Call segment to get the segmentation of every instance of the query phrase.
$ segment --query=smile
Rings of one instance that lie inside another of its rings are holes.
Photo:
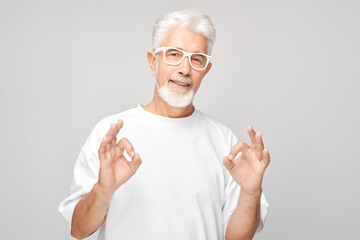
[[[184,87],[191,86],[191,84],[189,83],[184,83],[172,80],[169,80],[169,81],[174,83],[180,86]]]

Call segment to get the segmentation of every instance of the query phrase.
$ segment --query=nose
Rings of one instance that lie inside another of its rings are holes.
[[[190,75],[191,67],[189,60],[189,58],[187,55],[181,63],[180,62],[178,73],[181,75],[188,76]]]

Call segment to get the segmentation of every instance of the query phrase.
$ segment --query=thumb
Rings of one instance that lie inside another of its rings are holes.
[[[225,156],[223,159],[223,163],[228,170],[231,170],[232,169],[234,165],[233,161],[228,158],[228,156]]]

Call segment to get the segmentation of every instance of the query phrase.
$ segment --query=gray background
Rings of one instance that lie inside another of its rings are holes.
[[[360,213],[359,200],[359,130],[360,1],[187,1],[121,1],[7,0],[0,0],[0,83],[1,112],[0,125],[1,193],[0,216],[1,224],[0,239],[70,239],[66,224],[57,210],[60,201],[68,195],[74,163],[82,145],[95,124],[104,117],[150,101],[153,93],[153,79],[146,60],[146,52],[151,49],[151,31],[156,18],[173,10],[196,9],[210,15],[217,29],[218,37],[213,52],[213,67],[203,82],[195,101],[196,107],[228,126],[244,141],[249,141],[245,129],[247,124],[253,124],[256,130],[263,132],[265,144],[270,148],[272,161],[265,175],[263,187],[270,204],[269,214],[264,230],[255,239],[356,239]]]

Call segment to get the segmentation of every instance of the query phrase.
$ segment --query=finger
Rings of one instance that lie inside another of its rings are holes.
[[[123,126],[123,121],[120,119],[119,119],[116,124],[117,129],[118,133]]]
[[[234,165],[233,161],[228,158],[228,156],[225,156],[223,159],[223,163],[225,167],[229,170],[230,170],[232,169]]]
[[[116,137],[114,137],[111,142],[112,143],[108,144],[109,150],[111,146],[115,146],[116,144],[116,139],[117,141]]]
[[[228,157],[231,160],[233,160],[239,152],[245,153],[250,147],[245,143],[241,141],[238,142],[231,148],[230,153]]]
[[[247,127],[247,131],[249,136],[251,140],[251,144],[250,145],[253,150],[255,147],[255,137],[256,133],[251,125],[248,125]]]
[[[101,143],[99,147],[98,153],[100,158],[105,155],[106,151],[110,150],[109,149],[110,143],[112,140],[109,136],[104,136]]]
[[[263,154],[264,146],[262,139],[262,134],[261,132],[257,132],[255,138],[255,149],[256,157],[261,160],[263,158]]]
[[[135,153],[134,148],[130,141],[126,138],[122,138],[118,143],[117,146],[121,151],[122,154],[125,149],[127,153],[132,159],[135,155]]]
[[[108,131],[104,137],[101,144],[102,150],[105,150],[106,145],[110,143],[113,143],[115,139],[115,144],[116,142],[116,137],[123,125],[123,122],[120,118],[116,124],[112,123]]]
[[[265,166],[266,167],[268,166],[270,162],[270,158],[269,149],[267,148],[266,147],[263,151],[263,157],[262,162]]]
[[[103,137],[102,141],[98,150],[99,157],[101,160],[103,156],[104,156],[107,143],[105,142],[107,141],[106,137]]]
[[[133,173],[135,174],[137,170],[140,166],[142,162],[142,161],[138,153],[137,152],[133,158],[132,159],[130,163],[129,161],[129,165]]]
[[[110,137],[111,140],[115,138],[118,134],[123,125],[123,121],[121,120],[122,119],[118,120],[118,122],[114,124],[113,122],[110,126],[110,129],[109,130],[105,136]]]

